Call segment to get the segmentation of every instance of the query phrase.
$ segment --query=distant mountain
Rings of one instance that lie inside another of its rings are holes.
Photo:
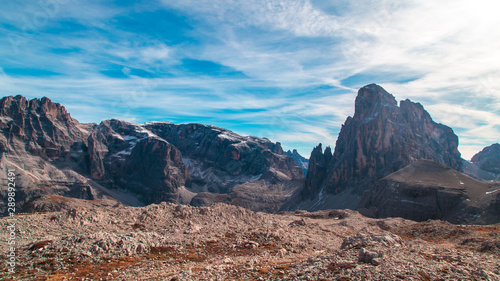
[[[399,107],[393,96],[377,85],[372,84],[359,89],[355,104],[355,113],[353,117],[348,117],[341,129],[332,157],[329,156],[330,150],[323,152],[317,146],[310,157],[310,163],[319,163],[319,168],[313,172],[310,167],[306,179],[306,185],[299,198],[308,198],[297,203],[300,208],[324,209],[329,208],[356,208],[363,192],[378,180],[410,164],[419,159],[430,159],[447,165],[458,171],[462,171],[462,159],[458,150],[458,138],[449,127],[434,122],[428,113],[420,103],[415,103],[409,100],[401,101]]]
[[[308,168],[309,162],[310,161],[298,153],[296,149],[293,149],[293,151],[288,150],[285,154],[293,158],[298,165],[303,169],[303,175],[306,176]]]
[[[193,195],[185,188],[191,186],[190,178],[187,166],[183,163],[181,152],[172,144],[139,125],[129,122],[117,120],[106,120],[99,124],[88,137],[88,149],[89,165],[87,171],[91,179],[110,189],[122,189],[135,193],[140,200],[146,204],[163,202],[182,203],[189,203]]]
[[[0,168],[2,175],[6,175],[8,169],[15,169],[17,185],[16,201],[18,209],[29,205],[31,209],[38,209],[33,203],[57,206],[48,202],[40,202],[39,198],[54,198],[46,195],[55,195],[87,199],[112,198],[127,205],[138,206],[152,203],[167,202],[205,204],[221,201],[254,209],[270,211],[277,210],[287,196],[303,184],[303,171],[293,159],[284,153],[279,143],[273,143],[267,139],[243,137],[224,129],[198,124],[176,125],[166,122],[155,122],[141,125],[119,120],[107,120],[98,124],[81,124],[67,113],[64,107],[45,98],[29,100],[21,96],[0,99]],[[7,194],[7,179],[2,177],[0,213],[4,213]]]
[[[183,161],[188,167],[192,183],[190,190],[197,193],[190,203],[195,206],[205,206],[217,202],[222,202],[241,206],[260,211],[276,211],[291,192],[303,186],[303,171],[293,159],[285,154],[279,142],[274,143],[265,138],[248,137],[240,136],[231,131],[207,125],[195,124],[177,125],[165,122],[145,123],[144,127],[172,144],[182,152]]]
[[[496,143],[484,148],[483,150],[472,157],[471,162],[482,170],[487,172],[491,174],[495,179],[500,179],[500,144]]]

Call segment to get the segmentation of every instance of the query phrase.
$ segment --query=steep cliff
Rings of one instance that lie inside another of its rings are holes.
[[[307,175],[305,188],[311,194],[318,193],[322,190],[336,194],[347,190],[359,194],[376,181],[410,164],[419,159],[430,159],[447,165],[458,171],[462,170],[462,160],[458,148],[458,138],[449,127],[434,122],[422,105],[409,100],[401,101],[399,107],[393,96],[377,85],[372,84],[359,89],[355,104],[355,113],[353,117],[348,117],[341,129],[332,158],[327,165],[326,172],[320,171],[316,173],[312,172]],[[323,182],[319,186],[317,182]]]

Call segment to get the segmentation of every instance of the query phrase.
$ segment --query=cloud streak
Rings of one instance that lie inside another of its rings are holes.
[[[422,103],[436,121],[452,126],[460,137],[463,156],[469,159],[479,148],[500,140],[499,120],[500,110],[500,35],[496,30],[500,20],[496,13],[500,5],[493,1],[481,0],[471,2],[466,0],[433,2],[380,0],[376,1],[258,0],[250,2],[227,0],[124,2],[119,5],[97,1],[49,0],[34,4],[8,3],[0,12],[0,30],[6,35],[0,42],[0,92],[4,95],[21,94],[31,97],[47,96],[66,105],[74,117],[86,122],[96,122],[108,118],[121,118],[137,122],[151,121],[151,118],[181,122],[207,122],[232,129],[237,132],[271,138],[290,148],[297,147],[305,157],[318,142],[333,146],[341,125],[347,116],[353,114],[355,94],[358,88],[370,83],[379,83],[399,99],[409,98]],[[57,73],[50,76],[34,75],[40,73]],[[58,3],[56,8],[46,3]],[[29,24],[34,27],[25,32]]]

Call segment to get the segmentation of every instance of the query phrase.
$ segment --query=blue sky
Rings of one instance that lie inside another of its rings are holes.
[[[354,110],[354,99],[359,88],[370,83],[380,84],[399,100],[408,98],[422,103],[436,121],[452,127],[460,139],[460,150],[466,160],[485,146],[500,141],[500,18],[497,14],[500,6],[496,1],[416,1],[368,0],[352,1],[291,0],[287,1],[267,0],[243,1],[228,0],[140,1],[27,0],[3,2],[0,12],[0,92],[1,96],[21,94],[29,98],[46,96],[66,106],[70,113],[81,122],[99,122],[104,119],[117,118],[140,123],[149,121],[194,122],[217,125],[244,135],[253,135],[281,142],[286,150],[296,148],[306,157],[319,142],[333,147],[342,123]]]

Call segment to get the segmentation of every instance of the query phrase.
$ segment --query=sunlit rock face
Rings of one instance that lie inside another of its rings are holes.
[[[458,138],[450,127],[434,122],[429,114],[420,103],[415,103],[409,100],[401,101],[399,106],[393,96],[376,84],[371,84],[359,89],[355,104],[355,113],[353,117],[348,117],[341,129],[332,158],[327,165],[325,174],[310,172],[306,179],[306,188],[310,194],[318,193],[322,189],[331,193],[337,193],[351,189],[359,194],[376,181],[406,166],[419,159],[429,159],[447,165],[458,171],[462,170],[462,161],[458,146]],[[319,186],[317,182],[323,182]]]

